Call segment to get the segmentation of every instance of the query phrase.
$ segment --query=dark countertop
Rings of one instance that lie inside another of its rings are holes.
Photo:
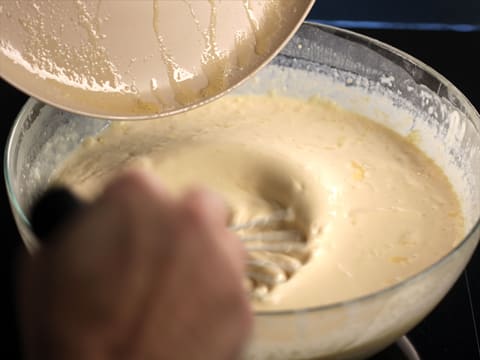
[[[480,346],[478,333],[480,329],[480,252],[478,248],[467,269],[450,292],[437,308],[418,326],[408,335],[423,359],[430,360],[443,359],[480,360]],[[469,33],[392,30],[358,30],[368,35],[384,41],[409,53],[430,65],[449,79],[480,109],[480,32]],[[20,358],[18,340],[16,334],[14,296],[14,266],[17,253],[24,250],[9,207],[5,186],[0,189],[0,214],[2,221],[1,235],[3,243],[3,254],[7,270],[3,272],[1,280],[6,288],[7,305],[4,309],[3,323],[8,340],[2,348],[0,358],[5,359]],[[3,111],[0,122],[0,144],[3,150],[11,125],[27,97],[0,79],[0,99]]]

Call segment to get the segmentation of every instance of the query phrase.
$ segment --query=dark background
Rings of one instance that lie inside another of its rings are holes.
[[[448,24],[450,29],[464,30],[468,28],[450,26],[461,24],[480,25],[480,0],[437,1],[433,0],[406,0],[393,2],[386,0],[344,0],[328,1],[318,0],[310,18],[321,19],[329,23],[338,23],[338,19],[352,21],[347,24],[355,30],[384,41],[409,53],[430,65],[449,79],[480,109],[480,32],[434,31],[417,30],[427,28],[444,29],[443,25]],[[444,359],[480,360],[480,346],[478,332],[480,328],[480,253],[478,249],[467,269],[451,291],[434,312],[408,335],[424,360]],[[6,304],[3,308],[2,323],[5,344],[1,348],[0,359],[14,359],[20,357],[15,321],[14,280],[14,264],[18,253],[24,250],[9,208],[5,187],[0,186],[0,209],[2,250],[3,262],[6,266],[1,278],[5,294]],[[0,146],[3,150],[10,129],[16,116],[27,97],[0,79],[0,103],[1,107],[0,134]],[[425,26],[429,24],[438,24],[432,27]],[[404,29],[388,30],[393,27]]]
[[[327,21],[337,21],[342,20],[364,22],[380,22],[384,24],[392,23],[407,24],[454,24],[473,24],[480,25],[480,0],[365,0],[317,0],[310,15],[311,18]]]

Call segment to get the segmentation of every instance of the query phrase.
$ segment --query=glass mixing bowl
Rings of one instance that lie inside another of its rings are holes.
[[[255,331],[245,356],[252,359],[306,359],[310,358],[353,359],[365,358],[387,346],[412,328],[428,314],[444,296],[464,269],[478,243],[480,231],[480,117],[468,100],[447,80],[429,67],[408,55],[378,41],[347,31],[311,23],[306,23],[273,62],[242,87],[236,89],[234,93],[265,93],[273,90],[278,93],[305,98],[314,95],[333,100],[343,107],[372,118],[415,140],[419,147],[437,162],[449,177],[462,203],[466,225],[466,231],[464,240],[442,258],[421,272],[395,285],[363,297],[340,303],[294,311],[260,312],[255,313]],[[30,229],[27,211],[37,194],[45,188],[50,174],[61,161],[87,137],[97,133],[109,125],[108,121],[71,114],[30,99],[18,116],[7,144],[4,167],[9,198],[18,227],[28,249],[33,252],[38,244]]]

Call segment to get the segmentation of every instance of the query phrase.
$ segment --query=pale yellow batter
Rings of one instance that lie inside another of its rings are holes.
[[[260,215],[269,214],[279,209],[293,209],[295,220],[292,227],[301,231],[310,256],[290,254],[300,266],[286,276],[287,281],[270,289],[265,299],[252,301],[257,310],[272,310],[311,307],[351,299],[388,286],[418,272],[444,255],[461,240],[464,232],[463,218],[459,202],[446,176],[435,164],[404,138],[369,120],[317,99],[307,101],[276,96],[231,96],[178,116],[154,121],[115,123],[98,137],[86,140],[81,148],[63,164],[51,180],[68,185],[85,198],[95,197],[106,182],[125,167],[138,166],[153,170],[171,190],[178,192],[191,185],[205,185],[223,194],[233,210],[232,223],[241,223]]]

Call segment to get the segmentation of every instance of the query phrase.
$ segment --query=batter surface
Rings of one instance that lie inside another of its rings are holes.
[[[252,300],[256,310],[292,309],[324,305],[354,298],[384,288],[420,271],[444,255],[459,242],[464,234],[463,217],[458,199],[443,171],[405,138],[374,122],[318,99],[304,100],[275,96],[252,96],[227,96],[206,106],[169,118],[143,122],[114,123],[97,137],[87,139],[53,176],[51,181],[65,184],[87,200],[95,197],[109,180],[126,167],[142,167],[154,171],[172,192],[180,192],[192,185],[204,185],[223,194],[232,210],[232,223],[241,223],[257,216],[269,214],[279,209],[291,209],[295,215],[294,228],[301,232],[308,250],[308,256],[291,255],[301,263],[293,274],[287,273],[287,281],[269,289],[268,295],[261,300]]]

